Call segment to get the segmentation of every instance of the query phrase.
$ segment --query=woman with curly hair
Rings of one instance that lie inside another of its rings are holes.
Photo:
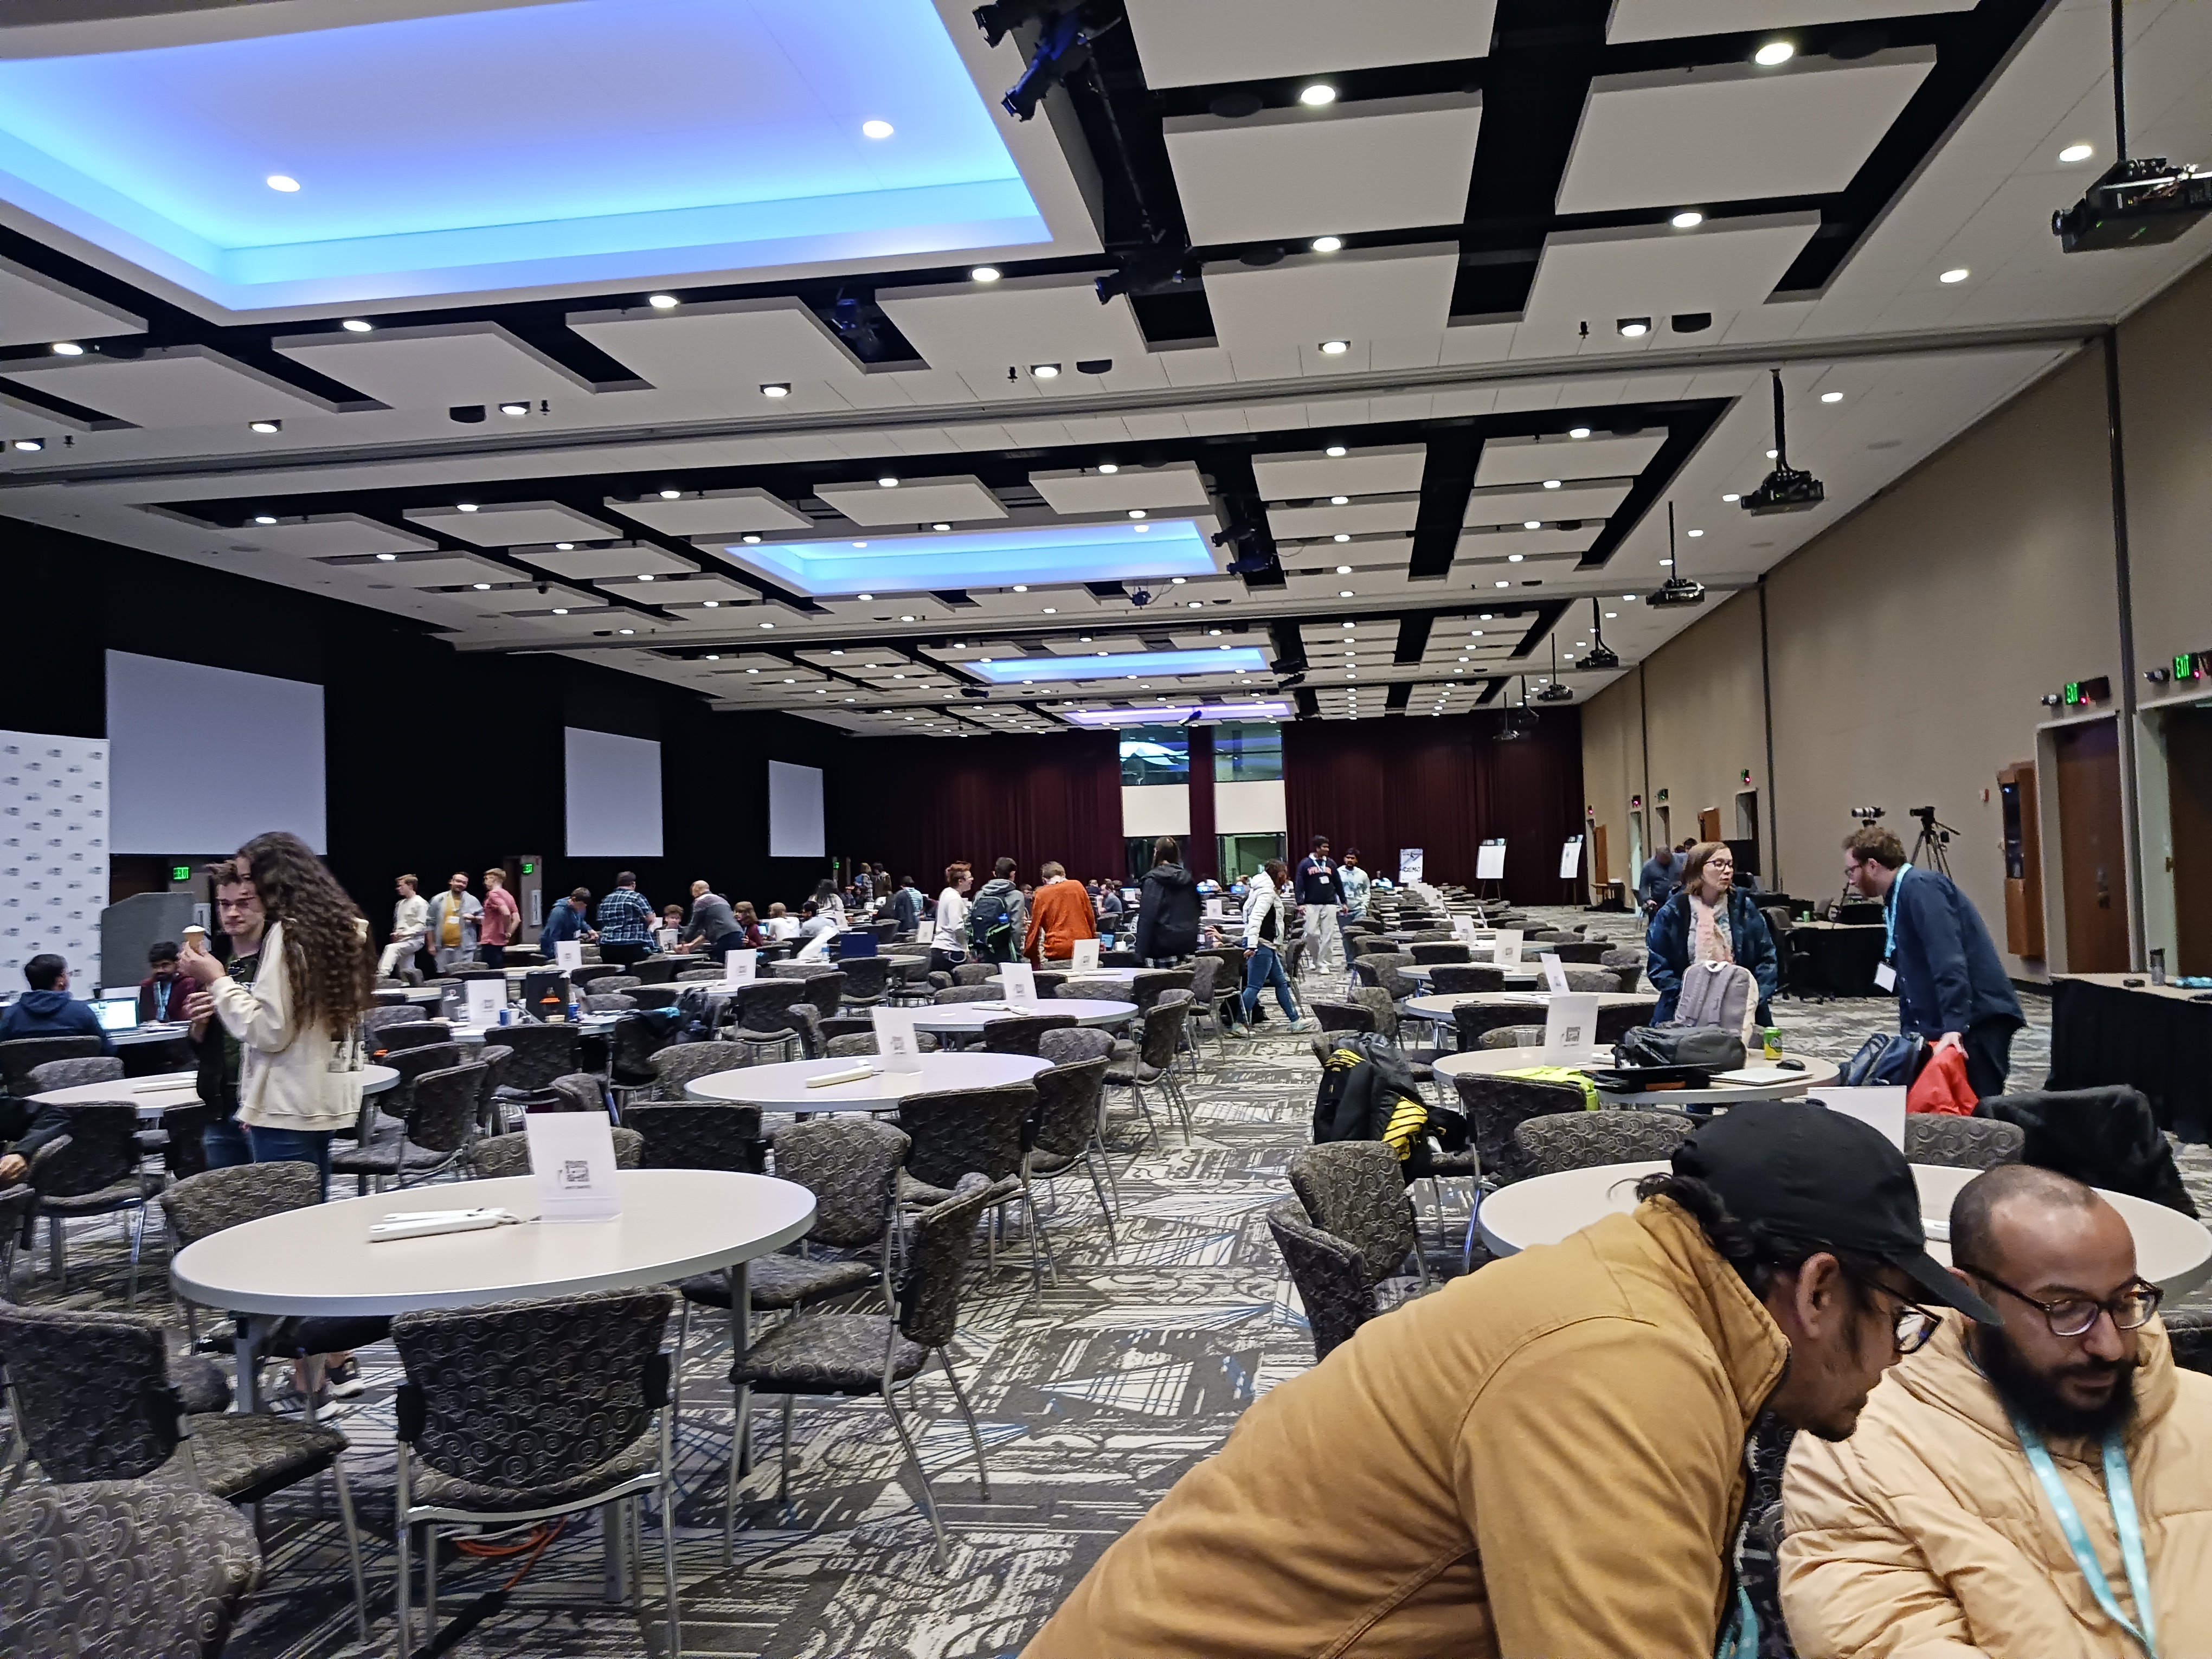
[[[363,1060],[359,1018],[372,1002],[372,961],[366,921],[305,842],[290,834],[274,832],[255,837],[239,851],[235,862],[240,874],[252,883],[268,921],[258,970],[250,987],[234,981],[217,958],[201,949],[185,951],[179,968],[212,994],[215,1015],[242,1048],[237,1121],[245,1127],[255,1162],[298,1161],[313,1164],[327,1187],[331,1135],[355,1122],[361,1105]]]

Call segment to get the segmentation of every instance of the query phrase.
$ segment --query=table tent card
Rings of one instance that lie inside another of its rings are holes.
[[[555,967],[564,971],[572,971],[583,966],[581,941],[571,939],[557,941],[555,945]]]
[[[1572,1064],[1595,1044],[1599,997],[1595,993],[1570,993],[1553,995],[1547,1003],[1543,1064],[1559,1066]]]
[[[1101,944],[1097,939],[1075,939],[1073,945],[1072,969],[1078,973],[1094,971],[1099,968]]]
[[[728,982],[739,984],[751,981],[757,977],[758,952],[756,949],[740,949],[726,951],[725,978]]]
[[[1521,930],[1501,930],[1494,934],[1492,944],[1492,961],[1500,965],[1516,965],[1522,961],[1522,933]]]
[[[507,1000],[507,984],[502,975],[495,979],[469,981],[465,986],[467,999],[465,1012],[467,1023],[473,1027],[493,1027],[498,1024]]]
[[[879,1054],[886,1071],[912,1073],[921,1070],[921,1055],[916,1029],[916,1010],[909,1007],[891,1007],[878,1005],[870,1009]]]
[[[1011,1006],[1030,1007],[1037,1004],[1037,990],[1034,967],[1025,963],[1006,963],[1000,971],[1006,1000]]]
[[[1454,934],[1462,942],[1472,947],[1476,942],[1476,919],[1471,915],[1461,914],[1452,917],[1451,925]]]
[[[1902,1152],[1904,1146],[1908,1090],[1905,1086],[1822,1088],[1810,1097],[1812,1103],[1856,1118],[1874,1127]]]
[[[620,1199],[611,1122],[597,1112],[532,1112],[525,1117],[530,1158],[538,1192],[542,1221],[565,1222],[611,1219],[620,1214]]]
[[[1548,992],[1555,996],[1570,993],[1571,988],[1560,959],[1555,953],[1547,952],[1539,955]]]
[[[915,940],[918,945],[927,946],[933,943],[936,926],[933,921],[922,921],[918,924]]]

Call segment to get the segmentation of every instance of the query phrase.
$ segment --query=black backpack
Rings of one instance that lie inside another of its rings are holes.
[[[1917,1033],[1878,1033],[1868,1038],[1841,1068],[1838,1086],[1911,1086],[1929,1052],[1925,1038]]]
[[[994,882],[979,892],[970,908],[968,925],[971,946],[981,959],[1009,963],[1016,959],[1013,921],[1010,901],[1014,890],[1011,886],[1000,887]]]
[[[1428,1175],[1436,1150],[1461,1151],[1468,1146],[1468,1126],[1463,1115],[1432,1106],[1422,1097],[1403,1053],[1378,1036],[1344,1034],[1335,1038],[1323,1062],[1323,1073],[1314,1108],[1313,1138],[1316,1144],[1353,1139],[1381,1140],[1393,1146],[1408,1182]]]

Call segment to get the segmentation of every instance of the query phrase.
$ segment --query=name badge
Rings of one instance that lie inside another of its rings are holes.
[[[1873,978],[1876,986],[1883,991],[1893,991],[1897,981],[1897,975],[1894,967],[1887,961],[1877,964],[1874,970]]]

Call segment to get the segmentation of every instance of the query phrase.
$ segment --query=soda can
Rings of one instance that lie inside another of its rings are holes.
[[[1762,1036],[1764,1057],[1769,1060],[1778,1060],[1782,1054],[1782,1034],[1778,1027],[1770,1026],[1763,1029]]]

